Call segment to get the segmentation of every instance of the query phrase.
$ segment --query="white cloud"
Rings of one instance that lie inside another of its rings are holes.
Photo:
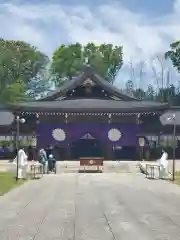
[[[115,44],[122,45],[124,49],[124,59],[125,63],[132,60],[135,64],[142,60],[148,62],[158,53],[166,51],[173,40],[180,39],[180,25],[179,21],[180,11],[180,0],[176,0],[174,4],[174,8],[172,12],[160,18],[149,17],[144,14],[133,12],[124,7],[116,2],[110,1],[110,4],[101,4],[92,9],[85,5],[67,6],[69,5],[55,5],[46,3],[46,5],[40,4],[32,4],[18,5],[14,3],[5,4],[1,4],[0,17],[1,24],[1,35],[6,39],[20,39],[34,44],[47,54],[51,55],[54,50],[62,43],[73,42],[77,41],[85,44],[90,41],[97,43],[108,42]],[[130,75],[127,71],[127,66],[125,66],[125,71],[122,70],[123,76],[127,79]],[[147,64],[147,71],[149,71],[149,67]]]

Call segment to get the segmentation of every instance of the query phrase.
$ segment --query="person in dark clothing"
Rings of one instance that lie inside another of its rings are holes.
[[[32,146],[28,146],[28,151],[27,149],[28,155],[28,160],[30,161],[34,160],[34,157],[33,150]]]
[[[53,146],[49,145],[51,146],[47,146],[49,147],[46,149],[47,158],[49,158],[49,155],[53,154]]]
[[[39,162],[42,164],[43,168],[43,172],[44,174],[47,173],[47,159],[48,161],[46,151],[44,149],[40,149],[39,154]]]
[[[59,147],[56,145],[53,150],[53,156],[55,157],[56,161],[60,159],[59,151]]]
[[[48,158],[48,172],[55,172],[56,174],[56,159],[55,158],[51,153]]]

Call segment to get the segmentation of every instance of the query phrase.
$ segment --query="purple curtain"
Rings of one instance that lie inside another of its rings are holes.
[[[39,124],[37,127],[37,147],[46,147],[50,144],[55,145],[64,145],[69,144],[79,139],[87,133],[91,134],[95,138],[103,142],[115,145],[126,146],[136,146],[138,143],[138,138],[137,136],[139,132],[139,125],[135,124]],[[54,137],[52,136],[54,131]]]

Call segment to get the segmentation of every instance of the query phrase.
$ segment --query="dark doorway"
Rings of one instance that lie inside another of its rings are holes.
[[[53,147],[52,150],[47,149],[49,148],[45,149],[46,151],[47,155],[52,154],[53,154],[54,158],[55,157],[57,161],[66,160],[67,160],[67,146],[60,146],[62,145],[59,146],[57,145]]]
[[[65,160],[67,157],[67,147],[65,146],[55,146],[55,152],[54,150],[56,157],[56,159],[59,161]]]
[[[92,136],[91,134],[87,133],[78,140],[72,143],[71,146],[71,155],[72,159],[78,159],[82,157],[102,157],[103,155],[102,147],[101,142],[93,137]]]
[[[121,160],[136,160],[137,156],[137,148],[133,146],[125,146],[120,148],[119,146],[119,148],[114,146],[113,148],[114,158],[116,160],[120,159]]]

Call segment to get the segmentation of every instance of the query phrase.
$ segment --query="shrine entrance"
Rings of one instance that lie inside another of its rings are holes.
[[[87,133],[84,135],[79,139],[71,144],[71,158],[74,159],[78,159],[82,157],[102,157],[103,155],[102,147],[102,143],[91,135],[90,133]]]
[[[114,159],[123,160],[136,160],[137,156],[137,147],[135,146],[123,146],[121,147],[117,146],[113,146],[113,151]]]

